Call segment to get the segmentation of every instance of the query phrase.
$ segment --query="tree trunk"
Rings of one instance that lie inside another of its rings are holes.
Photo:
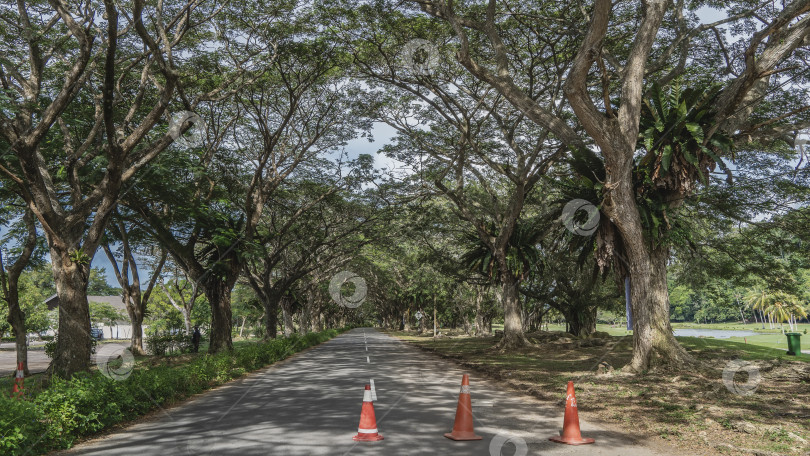
[[[264,300],[265,322],[265,340],[274,339],[278,337],[278,312],[280,296],[275,294],[268,294]]]
[[[521,304],[518,288],[518,281],[510,275],[512,273],[506,273],[502,275],[502,302],[504,313],[504,336],[500,343],[500,349],[507,349],[520,348],[529,345],[528,341],[525,337],[523,330]]]
[[[14,284],[9,280],[7,301],[8,309],[7,321],[11,325],[13,333],[15,337],[16,359],[17,363],[22,363],[25,376],[29,375],[27,360],[27,333],[25,323],[25,315],[19,304],[18,287],[15,279]]]
[[[485,334],[484,329],[484,315],[481,309],[481,301],[483,301],[483,296],[481,296],[481,292],[477,291],[475,294],[475,336],[482,336]]]
[[[294,323],[292,318],[291,305],[291,299],[287,296],[282,297],[280,302],[281,304],[285,336],[288,337],[292,335],[295,331]]]
[[[303,302],[301,308],[300,327],[300,331],[303,335],[311,331],[314,325],[313,319],[313,315],[312,302],[307,295],[305,302]]]
[[[481,336],[489,334],[485,322],[485,317],[483,309],[482,311],[483,293],[481,290],[476,290],[475,307],[476,314],[475,316],[476,336]]]
[[[131,325],[131,341],[130,350],[135,355],[141,355],[145,354],[143,346],[143,329],[142,327],[144,315],[140,310],[139,306],[127,306],[127,309]]]
[[[466,335],[471,335],[472,333],[472,327],[468,318],[462,314],[461,319],[462,326],[464,331]]]
[[[572,306],[566,310],[565,314],[566,322],[568,325],[568,332],[578,337],[583,338],[588,337],[596,331],[596,308],[591,308],[587,306],[584,308],[576,307]]]
[[[316,308],[317,297],[312,287],[310,287],[306,295],[306,302],[304,306],[307,313],[308,320],[308,324],[305,329],[312,332],[319,332],[319,326],[318,322],[320,313],[318,308]]]
[[[25,268],[29,263],[37,244],[37,234],[34,213],[28,208],[22,217],[28,232],[26,238],[22,244],[22,250],[17,258],[7,270],[1,251],[0,252],[0,295],[5,298],[8,306],[7,320],[11,327],[15,338],[16,360],[18,364],[22,363],[24,375],[30,375],[27,362],[27,330],[25,322],[25,314],[19,303],[19,278]]]
[[[67,250],[51,248],[52,267],[59,304],[58,316],[58,335],[55,353],[51,366],[53,374],[65,378],[71,378],[75,373],[89,370],[91,355],[90,318],[87,297],[88,276],[89,272],[89,259],[81,264],[72,261]]]
[[[426,313],[420,309],[421,314],[422,312],[422,317],[419,321],[419,334],[420,334],[424,333],[427,329],[427,319],[428,317]]]
[[[678,366],[695,363],[695,361],[678,342],[675,338],[670,323],[670,309],[666,276],[666,264],[668,257],[668,248],[664,247],[655,248],[648,255],[643,236],[629,240],[624,239],[628,249],[631,270],[631,302],[634,345],[633,354],[629,366],[632,371],[639,372],[645,371],[660,363]]]
[[[190,311],[184,308],[181,312],[184,322],[185,329],[188,334],[190,334],[192,330],[191,328]]]
[[[231,286],[219,276],[211,274],[205,281],[203,290],[211,306],[211,330],[209,335],[210,343],[208,353],[213,354],[224,350],[233,351],[232,338]]]
[[[409,331],[411,330],[410,317],[410,308],[406,309],[404,313],[403,312],[404,331]]]

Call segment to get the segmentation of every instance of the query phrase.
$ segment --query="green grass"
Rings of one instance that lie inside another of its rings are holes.
[[[736,352],[740,358],[747,360],[774,360],[779,359],[787,361],[799,361],[810,362],[810,355],[806,354],[802,354],[797,356],[791,356],[786,354],[785,342],[781,344],[781,348],[771,348],[771,346],[763,343],[753,343],[750,337],[747,344],[743,342],[742,338],[721,339],[689,337],[678,337],[679,342],[687,348],[691,350],[713,351],[720,353],[724,351],[731,352]],[[775,347],[779,344],[772,344]]]
[[[779,329],[769,330],[767,323],[765,331],[761,329],[761,325],[750,324],[744,325],[737,323],[701,324],[672,322],[673,329],[705,329],[728,330],[741,330],[754,331],[758,333],[752,336],[717,339],[709,337],[702,338],[690,337],[677,337],[680,342],[690,347],[699,347],[703,346],[717,348],[726,348],[745,351],[751,355],[744,359],[775,359],[780,358],[810,361],[810,355],[805,354],[795,357],[786,355],[787,347],[786,337]],[[606,324],[598,324],[596,330],[606,332],[613,336],[623,336],[633,334],[622,327],[612,327]],[[810,324],[799,324],[797,332],[802,333],[801,344],[803,350],[810,350]],[[548,324],[548,331],[565,331],[565,325]],[[804,329],[808,329],[808,335],[803,334]]]
[[[750,322],[744,325],[738,322],[718,323],[712,323],[708,324],[689,322],[671,322],[672,327],[676,329],[684,329],[688,328],[695,329],[709,329],[732,330],[743,330],[760,332],[765,333],[782,333],[778,325],[776,329],[770,329],[770,327],[766,322],[764,330],[762,324]],[[806,329],[810,334],[810,324],[801,322],[798,326],[798,332],[802,332]],[[789,332],[789,326],[784,324],[785,332]]]

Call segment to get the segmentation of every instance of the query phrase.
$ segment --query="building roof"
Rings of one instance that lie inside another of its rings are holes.
[[[109,304],[118,310],[126,312],[126,306],[121,296],[87,296],[88,302],[103,303]],[[52,310],[58,307],[59,303],[58,296],[55,294],[44,300],[49,310]]]

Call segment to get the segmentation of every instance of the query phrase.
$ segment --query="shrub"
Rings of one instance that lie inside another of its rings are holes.
[[[146,338],[146,349],[151,354],[161,356],[169,354],[177,354],[188,353],[192,351],[191,335],[184,330],[175,330],[173,333],[168,331],[162,331],[151,334]]]
[[[56,352],[56,348],[58,340],[58,334],[52,337],[48,340],[44,346],[44,350],[47,357],[53,359]],[[91,337],[90,340],[91,349],[91,353],[95,354],[97,349],[98,341]]]
[[[114,424],[135,418],[146,413],[158,405],[168,404],[199,393],[284,358],[305,348],[316,345],[334,337],[342,331],[328,330],[323,332],[253,344],[228,352],[200,355],[187,363],[173,366],[163,365],[146,368],[136,367],[125,381],[115,381],[96,372],[79,374],[68,380],[54,378],[49,387],[22,400],[0,396],[0,455],[42,454],[53,450],[70,448],[79,437],[95,433]]]

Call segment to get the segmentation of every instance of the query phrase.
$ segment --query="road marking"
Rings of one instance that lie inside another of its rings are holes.
[[[370,360],[368,355],[367,358],[367,363],[370,363]]]

